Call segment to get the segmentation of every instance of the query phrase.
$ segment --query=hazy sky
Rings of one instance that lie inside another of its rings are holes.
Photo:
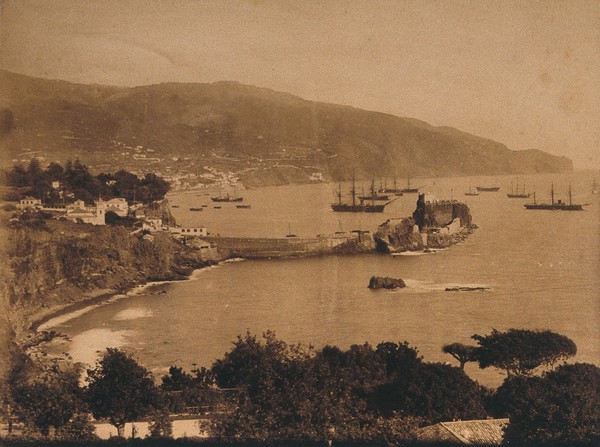
[[[204,1],[0,0],[0,67],[14,72],[69,81],[133,86],[167,81],[196,82],[231,80],[293,93],[305,98],[348,105],[421,119],[435,125],[448,125],[507,144],[512,149],[537,148],[573,158],[578,168],[600,167],[600,0],[438,1]]]

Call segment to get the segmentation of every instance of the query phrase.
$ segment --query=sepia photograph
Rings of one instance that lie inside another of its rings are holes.
[[[600,1],[589,0],[0,0],[0,447],[81,446],[327,447],[530,446],[600,446]]]

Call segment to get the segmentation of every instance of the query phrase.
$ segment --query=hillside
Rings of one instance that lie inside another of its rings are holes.
[[[308,101],[292,95],[230,82],[206,84],[185,84],[169,83],[131,88],[86,85],[32,78],[0,70],[0,141],[4,154],[3,164],[40,155],[50,160],[64,161],[68,158],[79,157],[96,170],[135,169],[143,171],[154,170],[167,174],[181,171],[202,176],[208,167],[223,171],[231,171],[250,184],[274,184],[306,181],[312,172],[321,172],[326,179],[349,179],[355,169],[357,177],[428,176],[483,175],[540,172],[559,172],[572,170],[572,162],[567,158],[554,156],[538,151],[511,151],[503,144],[445,127],[435,127],[421,121],[344,106]]]

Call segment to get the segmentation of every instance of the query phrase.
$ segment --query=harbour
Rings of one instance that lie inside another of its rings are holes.
[[[427,361],[447,361],[440,345],[454,341],[469,343],[473,334],[514,327],[549,329],[571,336],[579,348],[575,361],[596,363],[600,355],[597,339],[597,297],[600,281],[596,273],[600,250],[597,237],[586,237],[591,228],[599,228],[598,201],[591,204],[588,211],[567,216],[563,219],[533,219],[520,203],[507,199],[503,193],[466,198],[478,229],[464,241],[445,250],[406,256],[374,254],[336,255],[294,259],[259,259],[224,264],[198,271],[192,280],[161,285],[166,294],[143,293],[99,308],[55,327],[69,336],[71,341],[48,349],[74,353],[86,351],[82,343],[88,331],[102,328],[108,347],[112,336],[156,372],[163,373],[171,364],[207,366],[226,351],[236,336],[249,330],[256,334],[273,329],[280,338],[292,343],[333,344],[344,347],[366,341],[375,344],[385,340],[406,340],[417,348]],[[195,195],[185,192],[169,197],[179,207],[173,210],[178,220],[191,225],[205,224],[212,232],[219,231],[222,238],[267,238],[279,233],[291,245],[340,227],[373,229],[381,222],[382,215],[322,212],[315,204],[328,208],[331,185],[300,185],[244,191],[254,205],[251,210],[239,211],[234,206],[224,207],[220,212],[188,213],[186,205]],[[367,285],[372,275],[404,278],[408,287],[397,291],[369,291]],[[437,195],[448,197],[466,187],[472,179],[436,179]],[[467,373],[485,385],[497,385],[503,378],[502,374],[468,365]],[[416,195],[394,202],[394,214],[407,215],[415,207]],[[569,185],[570,175],[528,177],[529,184],[543,184],[552,178],[559,184]],[[238,213],[244,213],[246,225],[229,232],[226,223]],[[283,236],[289,231],[289,213],[306,216],[292,225],[300,240]],[[261,226],[265,208],[271,210],[272,225]],[[278,202],[279,194],[297,199],[292,202]],[[461,288],[481,288],[478,292],[461,291]],[[508,186],[509,176],[498,179]],[[132,317],[124,320],[122,312]]]

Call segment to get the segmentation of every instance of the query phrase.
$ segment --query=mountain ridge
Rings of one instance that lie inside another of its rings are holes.
[[[3,165],[36,154],[52,161],[78,157],[97,171],[120,168],[172,172],[186,171],[200,175],[209,167],[233,172],[249,184],[276,184],[307,181],[312,172],[320,172],[326,180],[348,180],[354,171],[358,178],[379,177],[520,174],[538,172],[563,172],[573,170],[569,159],[548,154],[538,150],[513,151],[501,143],[445,126],[434,126],[421,120],[348,106],[307,100],[292,94],[230,81],[207,83],[182,83],[170,82],[134,87],[90,85],[35,78],[0,70],[0,147],[7,155],[2,158]]]

